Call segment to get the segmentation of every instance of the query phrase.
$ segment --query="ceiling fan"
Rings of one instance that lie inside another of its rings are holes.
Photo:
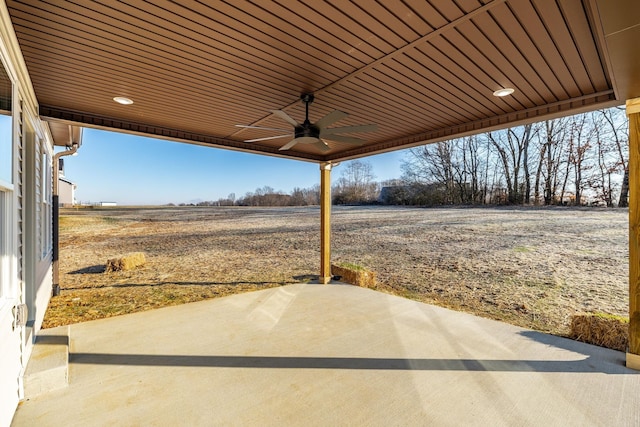
[[[306,113],[304,122],[299,123],[290,116],[284,110],[270,110],[273,114],[281,118],[294,127],[292,134],[291,130],[248,125],[235,125],[238,127],[252,129],[287,132],[287,134],[268,137],[245,140],[248,143],[290,137],[294,138],[278,150],[287,150],[298,144],[312,144],[321,151],[329,151],[330,147],[326,141],[331,141],[361,145],[366,141],[363,139],[344,135],[340,135],[345,133],[372,132],[377,130],[377,124],[357,125],[328,128],[332,124],[347,117],[349,114],[336,110],[332,111],[313,124],[309,120],[309,105],[314,101],[314,94],[302,94],[301,99],[305,104]]]

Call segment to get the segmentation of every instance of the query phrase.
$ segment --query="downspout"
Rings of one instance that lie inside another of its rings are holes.
[[[53,260],[52,267],[53,273],[52,296],[57,296],[60,294],[59,273],[59,159],[64,156],[72,155],[77,152],[79,146],[77,142],[74,142],[67,150],[60,152],[54,155],[53,192],[52,198],[53,236]]]

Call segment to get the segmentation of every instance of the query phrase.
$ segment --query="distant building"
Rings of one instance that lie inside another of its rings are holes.
[[[75,192],[77,185],[71,181],[65,178],[64,169],[64,159],[60,158],[58,161],[58,170],[59,168],[58,177],[58,183],[59,207],[71,207],[77,204],[75,197]]]
[[[65,178],[59,178],[58,190],[59,198],[59,205],[62,207],[71,207],[76,205],[75,194],[76,184],[70,181]]]
[[[99,202],[95,205],[103,207],[113,206],[117,206],[117,202],[113,202],[101,201],[103,202]]]

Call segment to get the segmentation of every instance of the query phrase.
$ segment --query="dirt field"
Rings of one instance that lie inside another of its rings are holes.
[[[333,260],[359,264],[377,272],[380,290],[556,334],[565,334],[571,314],[587,311],[627,315],[628,211],[622,210],[550,208],[465,208],[437,209],[370,207],[334,207],[332,237]],[[319,271],[319,208],[179,208],[99,209],[65,210],[61,211],[60,266],[61,295],[52,299],[44,325],[49,327],[313,279]],[[132,271],[104,273],[106,259],[138,251],[146,253],[147,265]]]

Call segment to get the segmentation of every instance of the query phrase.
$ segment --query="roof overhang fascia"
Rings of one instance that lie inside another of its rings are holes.
[[[179,130],[129,121],[116,118],[110,118],[82,112],[40,105],[40,119],[53,123],[61,123],[74,126],[82,126],[90,128],[137,135],[210,147],[220,148],[249,153],[266,155],[303,161],[320,162],[325,160],[323,156],[300,152],[291,151],[287,153],[280,151],[274,147],[261,146],[256,144],[249,146],[245,142]]]

